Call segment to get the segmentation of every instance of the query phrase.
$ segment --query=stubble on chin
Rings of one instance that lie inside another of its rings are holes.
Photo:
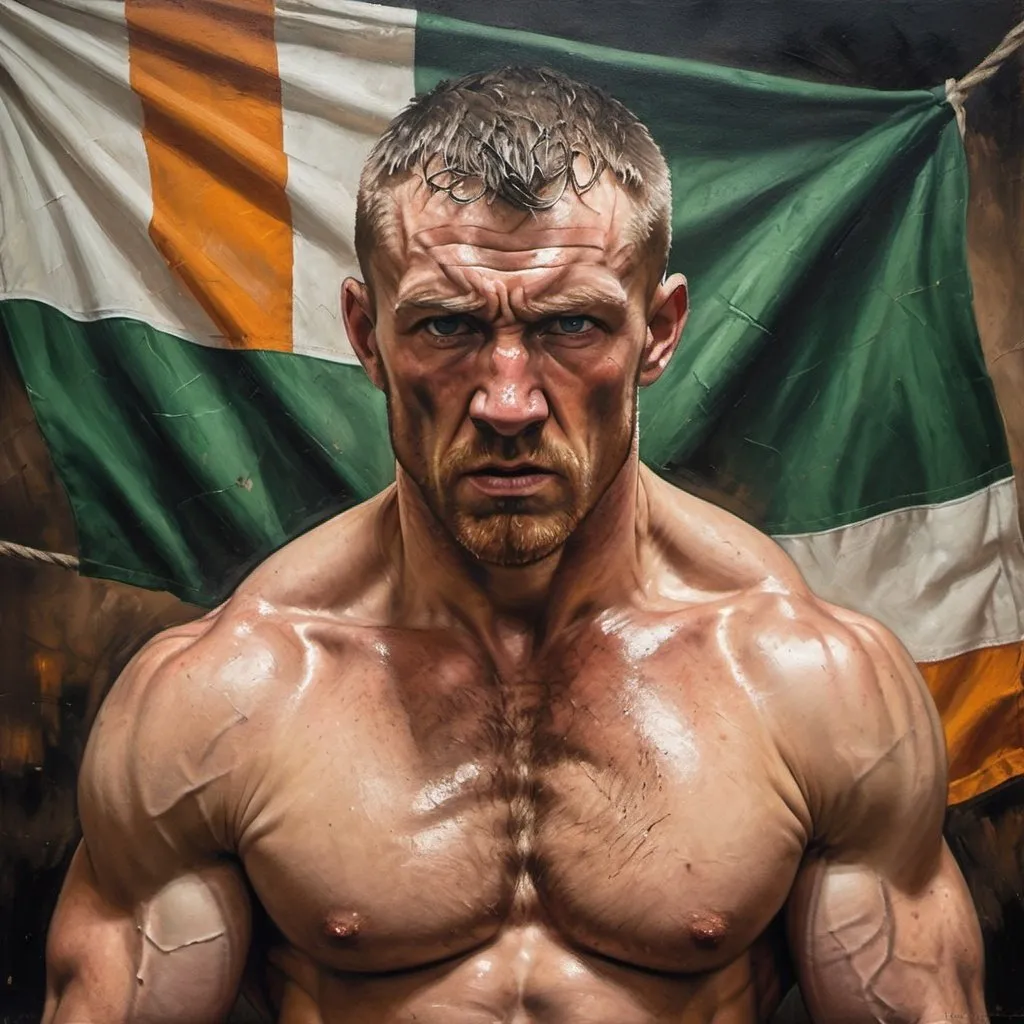
[[[399,457],[400,464],[413,481],[438,524],[473,558],[484,564],[506,567],[526,566],[540,561],[560,549],[584,520],[596,498],[594,472],[596,467],[567,447],[542,441],[524,444],[522,438],[503,441],[484,441],[479,438],[448,452],[433,465]],[[504,498],[472,504],[457,502],[458,485],[465,476],[497,457],[506,462],[522,457],[557,474],[564,489],[561,499],[539,509],[531,499]],[[629,457],[629,442],[625,443],[622,459]]]
[[[540,513],[520,513],[498,512],[482,516],[458,510],[446,517],[448,527],[454,538],[468,553],[481,562],[505,567],[526,566],[540,561],[562,547],[579,524],[581,515],[574,509]]]
[[[496,453],[474,444],[449,453],[433,475],[427,497],[436,515],[459,545],[473,557],[484,564],[510,567],[530,565],[547,557],[564,544],[583,518],[591,482],[589,468],[572,450],[542,443],[526,451],[504,453],[505,461],[521,456],[557,474],[567,493],[552,506],[536,508],[533,499],[502,498],[485,501],[475,508],[456,505],[456,488],[463,475],[478,468]]]

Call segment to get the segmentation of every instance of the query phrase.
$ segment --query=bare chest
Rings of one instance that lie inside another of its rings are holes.
[[[501,683],[475,658],[394,656],[365,667],[359,693],[325,685],[283,725],[249,804],[239,845],[259,899],[289,941],[327,966],[356,971],[389,970],[435,962],[483,946],[508,925],[539,922],[571,946],[640,967],[675,972],[708,971],[734,959],[760,935],[785,899],[803,851],[804,835],[787,802],[790,783],[753,708],[692,653],[632,660],[599,645],[549,665],[514,688]],[[673,675],[691,672],[691,685]]]

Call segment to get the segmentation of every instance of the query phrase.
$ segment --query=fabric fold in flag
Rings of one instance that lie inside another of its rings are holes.
[[[212,604],[222,599],[254,562],[316,522],[383,487],[393,475],[384,404],[356,364],[340,320],[340,283],[357,269],[352,238],[359,169],[376,136],[409,99],[444,78],[511,63],[554,66],[607,88],[645,120],[670,162],[674,188],[672,268],[688,274],[693,316],[664,379],[641,395],[641,454],[662,472],[694,474],[734,499],[787,550],[821,596],[873,615],[894,630],[920,666],[943,716],[951,758],[950,800],[965,800],[1024,771],[1020,721],[1024,559],[1006,442],[974,324],[965,255],[966,167],[962,143],[943,89],[889,92],[815,84],[491,27],[349,0],[203,0],[185,11],[173,0],[0,0],[0,317],[76,517],[84,571]]]

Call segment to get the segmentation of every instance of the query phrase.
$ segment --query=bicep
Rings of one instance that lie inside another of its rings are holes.
[[[778,661],[789,674],[777,676],[780,746],[803,794],[806,806],[809,849],[789,898],[787,914],[791,951],[808,1008],[816,1021],[933,1024],[955,1014],[985,1016],[981,995],[981,943],[977,918],[958,868],[941,838],[946,794],[946,766],[942,731],[933,702],[910,656],[888,630],[868,618],[817,602],[799,606],[801,627],[787,626],[777,647],[799,652],[799,658]]]
[[[883,870],[864,863],[831,861],[825,857],[810,858],[802,869],[789,899],[788,918],[791,945],[803,995],[813,1020],[825,1022],[904,1021],[925,1024],[959,1015],[974,1021],[983,1021],[981,937],[975,912],[960,871],[943,842],[930,868],[913,887],[898,884]]]
[[[123,1021],[184,1022],[222,1019],[230,1011],[243,970],[249,944],[250,912],[247,890],[237,868],[226,862],[214,862],[176,872],[163,886],[124,907],[101,886],[84,842],[75,854],[51,924],[47,947],[47,996],[44,1024],[112,1024]]]

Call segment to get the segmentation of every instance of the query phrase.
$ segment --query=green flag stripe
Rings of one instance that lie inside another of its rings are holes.
[[[165,590],[207,606],[227,596],[246,568],[292,537],[336,511],[383,488],[394,476],[382,398],[359,367],[283,353],[223,350],[201,346],[126,318],[79,322],[44,304],[28,300],[7,300],[0,309],[37,418],[71,502],[78,527],[83,573]]]
[[[174,592],[188,601],[209,605],[225,597],[247,567],[318,520],[378,491],[393,478],[392,453],[386,439],[385,404],[358,367],[294,355],[206,348],[124,317],[81,322],[42,303],[26,300],[0,302],[0,318],[6,327],[40,425],[73,505],[85,573]],[[966,496],[982,488],[977,480],[967,480],[948,497]]]
[[[546,64],[601,85],[632,108],[651,129],[673,170],[673,268],[689,275],[693,311],[681,345],[662,380],[641,396],[641,452],[655,466],[692,470],[740,498],[754,519],[771,532],[788,533],[826,529],[910,505],[950,500],[1011,474],[1006,443],[972,315],[964,236],[966,170],[962,146],[942,90],[892,93],[817,85],[477,25],[420,14],[416,42],[416,86],[422,92],[443,78],[509,63]]]
[[[693,316],[666,376],[641,399],[641,453],[658,468],[694,471],[740,499],[753,521],[778,534],[825,531],[906,507],[952,501],[1010,475],[1006,445],[973,322],[964,259],[965,166],[960,140],[939,92],[889,93],[815,85],[419,15],[416,42],[416,89],[423,90],[444,76],[512,62],[555,64],[610,89],[647,121],[670,161],[675,188],[673,265],[691,277]],[[206,349],[126,317],[80,322],[36,300],[9,300],[0,309],[39,419],[75,509],[85,570],[211,603],[226,594],[245,567],[318,519],[379,489],[393,477],[384,405],[358,368],[298,356]]]

